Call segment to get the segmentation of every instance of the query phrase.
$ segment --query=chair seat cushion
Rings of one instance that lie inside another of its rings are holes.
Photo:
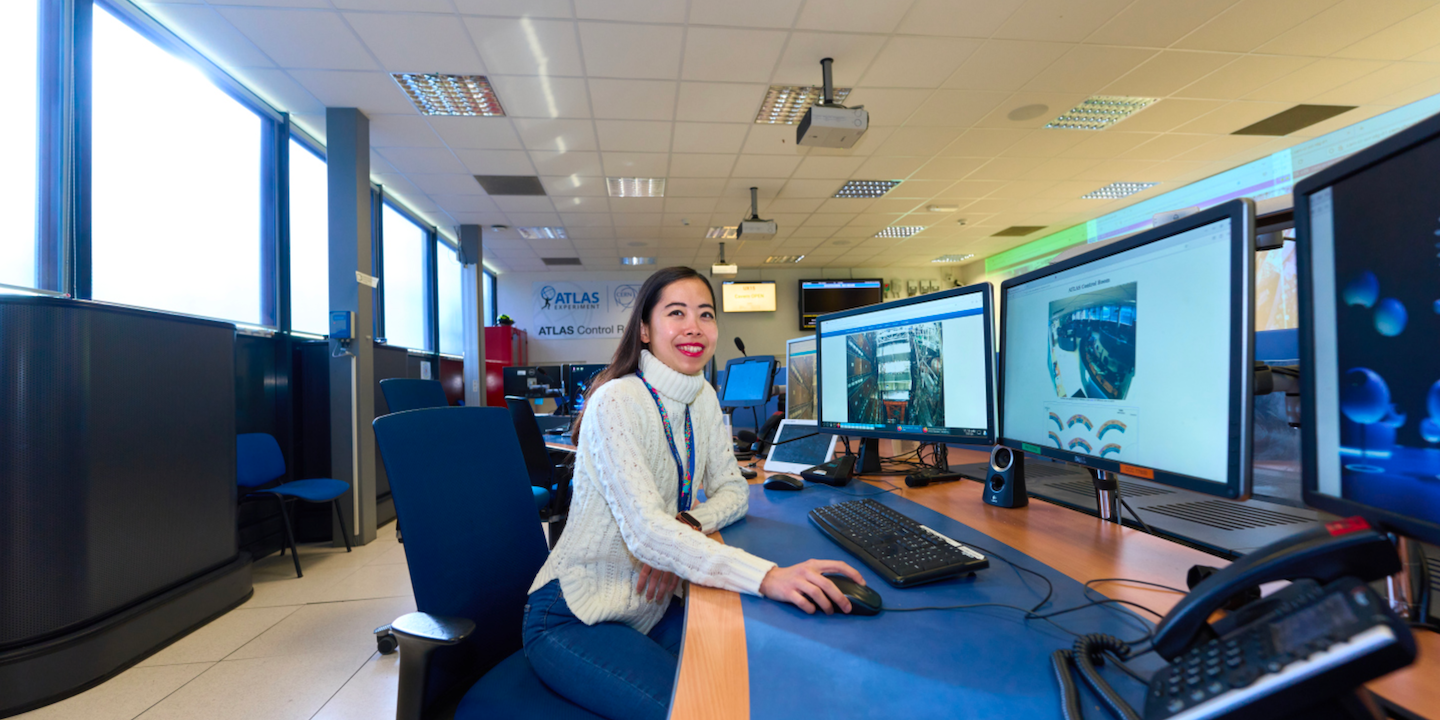
[[[544,718],[548,720],[580,719],[595,720],[600,717],[558,695],[542,682],[534,672],[521,650],[506,658],[488,672],[468,690],[456,709],[455,720],[507,720],[511,718]]]
[[[532,491],[534,498],[535,506],[537,511],[543,510],[549,503],[551,495],[549,491],[544,488],[532,486]]]
[[[343,481],[332,479],[319,478],[296,481],[283,484],[274,488],[266,489],[260,492],[269,492],[292,497],[311,502],[328,502],[346,493],[350,488],[349,484]]]

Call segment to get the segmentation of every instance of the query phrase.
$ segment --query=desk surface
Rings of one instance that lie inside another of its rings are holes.
[[[1209,554],[1038,500],[1021,509],[1001,509],[982,503],[980,484],[964,481],[914,489],[906,488],[898,478],[890,478],[900,489],[895,493],[966,525],[1047,564],[1081,583],[1096,578],[1123,577],[1182,587],[1187,570],[1193,564],[1224,565],[1224,561]],[[750,694],[744,618],[740,598],[736,593],[692,585],[689,596],[685,640],[671,719],[749,718]],[[1440,636],[1426,632],[1416,633],[1422,652],[1416,664],[1369,685],[1372,691],[1424,717],[1440,718]],[[1130,600],[1164,614],[1182,597],[1177,593],[1130,584],[1110,583],[1096,586],[1110,598]],[[951,449],[951,463],[979,462],[988,459],[982,452]],[[763,482],[764,471],[753,483]]]

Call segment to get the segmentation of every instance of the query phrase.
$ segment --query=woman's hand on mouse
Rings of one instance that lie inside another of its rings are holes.
[[[813,614],[817,608],[828,614],[832,614],[836,608],[847,614],[851,611],[851,603],[830,579],[823,577],[824,573],[840,573],[864,586],[863,577],[852,567],[842,561],[812,559],[789,567],[775,567],[768,571],[760,586],[760,593],[767,598],[784,602],[790,602],[809,614]]]

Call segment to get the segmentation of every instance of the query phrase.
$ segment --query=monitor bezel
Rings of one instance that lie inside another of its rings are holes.
[[[572,399],[576,393],[572,376],[572,367],[592,367],[597,366],[601,369],[596,371],[592,376],[599,373],[609,366],[609,363],[568,363],[562,366],[563,384],[563,389],[565,396]]]
[[[823,315],[816,317],[816,419],[818,432],[851,437],[876,438],[952,444],[979,445],[994,445],[996,436],[995,360],[993,330],[993,286],[988,281],[958,288],[884,302]],[[825,427],[823,419],[823,343],[819,342],[820,334],[817,328],[822,321],[829,321],[866,313],[877,312],[921,303],[941,300],[975,293],[980,293],[982,300],[983,339],[986,391],[986,434],[982,436],[968,436],[944,434],[913,433],[885,430],[866,430]]]
[[[1249,198],[1238,198],[1037,270],[1006,280],[1001,284],[999,322],[1001,360],[996,388],[999,444],[1023,452],[1064,461],[1089,468],[1128,475],[1200,493],[1237,500],[1249,499],[1253,485],[1252,451],[1253,407],[1255,204]],[[1230,443],[1228,450],[1226,482],[1222,483],[1157,468],[1105,459],[1005,437],[1004,410],[1007,294],[1010,289],[1214,223],[1228,220],[1231,228],[1231,347],[1239,352],[1232,351],[1230,377],[1233,393],[1229,409]]]
[[[774,386],[773,382],[776,368],[776,360],[774,356],[766,355],[734,357],[727,361],[725,371],[725,383],[717,390],[717,398],[722,408],[734,408],[763,407],[774,395]],[[730,371],[737,364],[765,362],[769,364],[764,398],[762,400],[726,401],[725,396],[731,377]]]
[[[722,280],[721,285],[721,312],[728,314],[741,314],[767,312],[777,312],[779,307],[778,286],[775,280]],[[724,287],[732,285],[772,285],[772,297],[775,307],[767,310],[732,310],[725,307]]]
[[[837,312],[847,312],[884,303],[885,283],[884,278],[803,278],[798,280],[796,286],[798,295],[797,304],[799,311],[799,330],[815,332],[817,324],[806,325],[805,318],[806,313],[804,284],[818,282],[875,282],[879,284],[879,302],[868,305]],[[818,321],[818,314],[814,320]]]
[[[786,371],[785,411],[787,419],[796,419],[789,416],[792,407],[790,391],[791,385],[791,378],[789,361],[792,354],[791,349],[795,343],[811,341],[816,344],[815,353],[818,361],[819,344],[817,335],[813,333],[809,335],[790,339],[786,341],[785,367]],[[818,364],[815,373],[818,378]],[[818,414],[815,421],[818,425]],[[812,386],[816,383],[812,382]],[[818,413],[818,405],[816,409]]]
[[[1406,152],[1421,144],[1440,138],[1440,114],[1421,121],[1296,183],[1293,192],[1297,248],[1297,294],[1300,326],[1301,394],[1301,476],[1302,500],[1308,507],[1341,516],[1359,515],[1373,523],[1425,542],[1440,544],[1440,524],[1426,522],[1388,510],[1320,492],[1318,488],[1318,445],[1315,401],[1317,377],[1308,370],[1315,367],[1314,299],[1312,231],[1310,216],[1310,199],[1313,194]]]

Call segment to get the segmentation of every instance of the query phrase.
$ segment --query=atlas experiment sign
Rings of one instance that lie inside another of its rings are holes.
[[[535,282],[533,288],[532,334],[537,337],[560,339],[621,338],[640,289],[639,283],[613,282]]]

